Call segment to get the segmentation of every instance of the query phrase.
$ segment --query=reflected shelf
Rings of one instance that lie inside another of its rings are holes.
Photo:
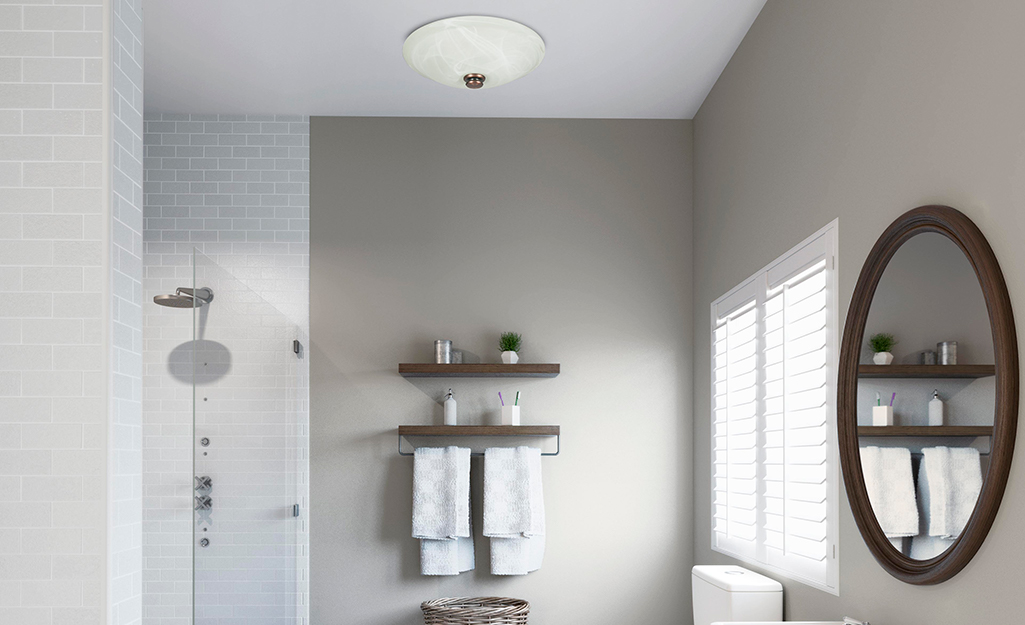
[[[991,437],[993,433],[993,426],[858,426],[857,431],[859,436],[870,437]]]
[[[990,377],[995,375],[995,365],[867,365],[863,364],[858,366],[858,378],[918,378],[929,379],[957,378],[968,379]]]

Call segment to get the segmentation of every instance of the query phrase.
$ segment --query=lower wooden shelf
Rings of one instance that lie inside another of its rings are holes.
[[[492,425],[436,426],[403,425],[398,427],[398,434],[399,454],[407,457],[414,454],[402,451],[402,438],[407,437],[556,437],[556,452],[541,454],[545,456],[557,456],[561,450],[561,427],[557,425],[526,425],[514,426]],[[473,456],[482,456],[482,452],[474,452]]]

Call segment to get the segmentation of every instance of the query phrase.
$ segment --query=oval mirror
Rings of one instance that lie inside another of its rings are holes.
[[[837,408],[839,446],[846,490],[859,530],[876,559],[893,576],[912,584],[933,584],[951,578],[969,562],[983,542],[999,507],[1011,464],[1018,411],[1018,353],[1013,315],[1003,275],[988,242],[974,223],[958,210],[943,206],[923,206],[907,212],[891,224],[874,245],[859,276],[846,320],[840,353]]]

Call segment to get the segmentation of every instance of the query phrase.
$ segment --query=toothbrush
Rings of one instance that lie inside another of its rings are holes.
[[[892,395],[890,403],[890,407],[892,407],[895,399],[896,393],[895,391]]]
[[[501,392],[498,392],[498,393],[500,400],[502,406],[504,407],[504,400],[502,397],[502,396]]]
[[[518,402],[520,395],[520,391],[517,391],[516,394],[514,404],[514,406],[518,406]]]
[[[878,391],[876,394],[877,406],[881,406],[881,397]]]

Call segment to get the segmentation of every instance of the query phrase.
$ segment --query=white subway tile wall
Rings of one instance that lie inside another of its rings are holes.
[[[161,114],[146,116],[144,232],[143,622],[149,625],[188,625],[192,614],[193,447],[191,370],[192,311],[155,306],[151,297],[193,285],[192,250],[197,249],[287,316],[298,339],[308,333],[308,194],[309,150],[308,117]],[[258,338],[272,314],[258,314],[264,304],[239,308],[226,290],[221,298],[216,291],[233,282],[221,275],[211,305],[200,310],[204,339],[227,347],[231,373],[205,387],[196,437],[205,426],[216,432],[203,468],[215,479],[214,506],[207,529],[211,545],[197,554],[197,621],[263,623],[255,617],[265,615],[266,623],[305,622],[305,522],[286,519],[281,491],[273,502],[259,501],[290,479],[305,515],[308,455],[308,376],[291,368],[295,354],[261,348]],[[281,465],[282,472],[252,472],[246,485],[238,468],[272,462]],[[254,525],[244,517],[247,511],[264,522]],[[283,317],[271,324],[281,329]],[[261,503],[255,511],[244,506]]]
[[[97,625],[106,621],[108,424],[108,318],[106,313],[109,249],[105,246],[111,223],[104,195],[103,122],[104,7],[98,2],[42,2],[0,4],[0,292],[0,496],[0,623]]]
[[[146,277],[173,277],[173,268],[187,265],[187,256],[193,248],[199,249],[304,328],[308,326],[309,202],[309,117],[290,116],[155,114],[145,118],[145,187],[144,228]]]
[[[113,457],[111,481],[109,597],[112,625],[138,625],[142,616],[142,367],[143,145],[143,29],[141,0],[113,0],[111,6],[112,31],[111,70],[111,239],[111,369],[112,383],[110,444]]]

